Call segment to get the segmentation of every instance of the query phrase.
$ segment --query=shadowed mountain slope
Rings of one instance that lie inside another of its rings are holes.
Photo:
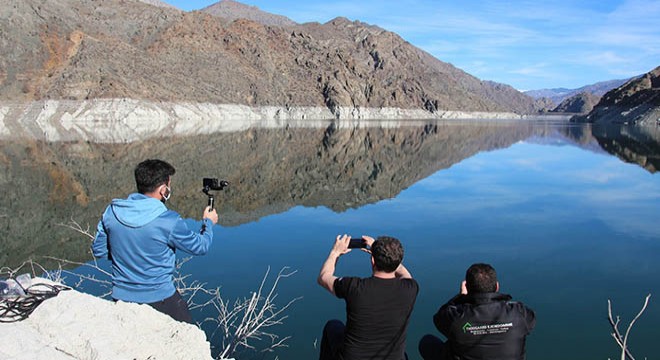
[[[554,109],[552,112],[585,114],[591,111],[601,98],[588,92],[583,92],[568,98],[563,101]]]
[[[573,117],[573,121],[577,121],[597,123],[618,123],[641,124],[660,124],[660,66],[640,77],[636,78],[615,89],[610,91],[603,96],[598,103],[590,113],[584,116]]]

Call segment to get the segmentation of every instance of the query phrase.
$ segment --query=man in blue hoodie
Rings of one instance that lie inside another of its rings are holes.
[[[147,304],[179,321],[193,322],[186,303],[181,297],[174,285],[173,276],[175,269],[175,253],[177,249],[193,255],[205,255],[209,249],[213,238],[213,226],[218,220],[218,216],[214,208],[206,207],[203,213],[203,223],[200,232],[192,231],[177,212],[167,209],[164,203],[171,197],[171,176],[175,174],[175,168],[163,160],[145,160],[135,167],[135,178],[138,192],[129,195],[127,199],[114,199],[106,209],[97,227],[97,233],[92,245],[93,255],[98,258],[107,257],[111,261],[113,277],[112,298],[116,300]]]

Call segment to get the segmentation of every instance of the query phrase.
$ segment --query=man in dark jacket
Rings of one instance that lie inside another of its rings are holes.
[[[523,304],[511,300],[511,296],[499,293],[499,285],[494,267],[487,264],[474,264],[466,271],[466,278],[461,285],[461,292],[441,307],[433,318],[436,328],[447,337],[447,343],[432,335],[424,335],[419,344],[419,352],[425,360],[463,359],[470,360],[484,359],[495,360],[518,360],[525,359],[525,338],[534,328],[536,321],[534,312]]]

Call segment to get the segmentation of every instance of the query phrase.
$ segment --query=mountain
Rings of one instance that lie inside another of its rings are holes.
[[[173,9],[177,9],[177,8],[162,1],[158,0],[138,0],[144,3],[159,7],[161,7]]]
[[[505,85],[482,81],[416,48],[396,34],[368,24],[337,18],[324,24],[315,23],[287,26],[264,25],[265,15],[258,21],[246,19],[240,13],[258,14],[258,10],[225,0],[202,11],[187,12],[134,0],[81,1],[77,0],[5,0],[0,3],[0,101],[26,101],[50,99],[71,100],[122,98],[158,101],[248,105],[253,106],[322,106],[336,112],[339,107],[423,109],[430,112],[445,110],[532,113],[536,111],[533,99]],[[223,16],[211,15],[216,9]]]
[[[616,88],[630,80],[631,79],[619,79],[615,80],[612,80],[600,82],[575,89],[560,88],[533,90],[526,91],[523,93],[536,99],[546,98],[551,100],[555,104],[559,104],[565,100],[581,93],[588,93],[600,97],[610,90]]]
[[[552,112],[567,113],[572,113],[585,114],[591,111],[601,98],[589,92],[583,92],[576,95],[570,97],[562,101]]]
[[[572,121],[599,123],[608,123],[651,124],[655,125],[660,124],[660,66],[645,74],[632,80],[617,88],[606,93],[590,113],[584,116],[573,117]]]
[[[298,24],[285,16],[283,16],[269,13],[262,11],[256,6],[250,6],[231,0],[222,0],[199,11],[231,20],[244,19],[271,26],[294,26]]]

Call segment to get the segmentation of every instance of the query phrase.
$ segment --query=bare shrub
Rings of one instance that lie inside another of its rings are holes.
[[[629,324],[624,335],[621,334],[618,328],[620,322],[620,318],[617,314],[616,320],[613,318],[611,301],[608,298],[608,318],[613,330],[611,334],[621,349],[622,350],[620,359],[625,360],[627,356],[628,360],[636,360],[633,356],[628,347],[628,339],[631,330],[634,324],[641,316],[647,307],[651,296],[651,294],[648,294],[645,299],[644,303],[641,309],[638,313]]]
[[[284,320],[288,317],[285,313],[293,303],[301,299],[300,297],[291,300],[281,308],[274,303],[277,297],[276,289],[281,279],[291,276],[297,272],[284,267],[278,274],[268,291],[265,286],[271,268],[268,268],[261,283],[256,291],[246,298],[236,300],[231,304],[225,300],[217,293],[211,304],[215,309],[217,316],[213,318],[208,318],[203,321],[214,323],[215,329],[212,335],[212,339],[219,337],[220,349],[219,358],[222,359],[236,356],[243,351],[248,350],[259,352],[271,352],[280,347],[286,347],[286,342],[291,336],[281,337],[273,332],[272,327],[283,324]]]
[[[205,319],[198,325],[201,329],[204,324],[211,324],[211,333],[209,341],[218,349],[218,359],[232,358],[247,350],[262,353],[271,352],[278,348],[285,347],[290,336],[281,337],[274,332],[273,327],[282,324],[287,317],[286,312],[300,297],[291,300],[281,307],[276,304],[279,281],[293,275],[297,272],[286,267],[281,269],[271,284],[267,285],[270,269],[268,268],[258,288],[247,297],[230,302],[222,297],[219,288],[208,288],[207,284],[191,279],[191,275],[184,272],[182,268],[192,257],[177,260],[174,282],[177,289],[188,304],[190,310],[210,308],[213,314]],[[107,290],[100,296],[109,297],[112,285],[112,275],[109,271],[102,269],[96,259],[87,263],[78,262],[51,257],[47,259],[58,261],[59,267],[56,271],[44,269],[30,261],[30,265],[36,270],[33,274],[47,274],[51,280],[62,282],[68,277],[73,277],[78,288],[90,282]],[[88,225],[85,229],[73,219],[69,223],[57,225],[66,227],[83,235],[91,241],[95,238]],[[76,272],[63,269],[63,265],[74,266],[78,268]],[[88,269],[92,274],[80,274],[80,268]]]

